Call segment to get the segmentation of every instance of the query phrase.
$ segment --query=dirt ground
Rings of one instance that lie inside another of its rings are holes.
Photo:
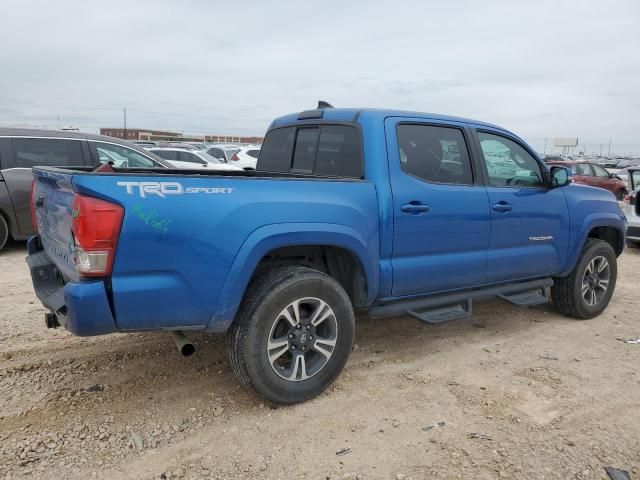
[[[167,334],[156,333],[77,338],[62,330],[46,330],[43,320],[44,311],[34,295],[24,257],[24,245],[14,245],[0,255],[0,478],[207,479],[211,478],[396,479],[451,478],[578,479],[605,478],[604,465],[628,470],[633,478],[640,478],[640,347],[620,340],[640,337],[640,298],[637,277],[640,266],[640,250],[627,250],[620,260],[618,283],[611,305],[597,320],[577,321],[559,316],[550,306],[522,309],[498,301],[476,302],[473,320],[431,327],[410,318],[358,321],[356,345],[347,366],[333,387],[316,399],[297,406],[274,408],[239,387],[227,363],[224,337],[195,335],[196,354],[182,359]]]

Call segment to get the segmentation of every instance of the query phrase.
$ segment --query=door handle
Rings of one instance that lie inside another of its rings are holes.
[[[492,206],[492,210],[499,212],[508,212],[512,210],[512,205],[504,201],[500,201]]]
[[[415,214],[425,213],[430,210],[430,206],[418,201],[412,201],[402,205],[400,209],[404,212]]]

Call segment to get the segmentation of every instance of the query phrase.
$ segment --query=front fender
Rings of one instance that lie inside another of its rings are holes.
[[[619,252],[624,248],[626,228],[624,216],[612,213],[602,212],[596,212],[586,215],[576,233],[572,237],[571,246],[565,267],[560,276],[564,276],[568,275],[573,271],[589,233],[595,228],[600,227],[613,227],[618,231],[621,244],[618,246]]]
[[[260,260],[269,252],[278,248],[300,245],[323,245],[343,248],[351,252],[359,260],[365,276],[367,289],[366,294],[367,304],[372,303],[376,295],[379,280],[377,267],[379,254],[378,237],[366,238],[353,228],[339,224],[319,223],[285,223],[267,225],[256,229],[244,242],[234,260],[220,293],[215,311],[207,327],[208,332],[225,332],[234,319],[248,284]]]

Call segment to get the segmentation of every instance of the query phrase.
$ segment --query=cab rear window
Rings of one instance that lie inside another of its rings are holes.
[[[288,127],[274,129],[268,132],[259,155],[256,169],[266,171],[299,173],[350,178],[363,178],[362,152],[360,134],[356,126],[344,125],[328,125]]]

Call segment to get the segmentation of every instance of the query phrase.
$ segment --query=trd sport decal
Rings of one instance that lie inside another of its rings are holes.
[[[119,181],[116,185],[125,187],[128,194],[132,195],[138,193],[141,198],[145,198],[149,195],[155,195],[164,198],[168,195],[199,194],[199,193],[210,194],[224,194],[233,192],[234,188],[218,187],[184,187],[180,182],[137,182]]]

